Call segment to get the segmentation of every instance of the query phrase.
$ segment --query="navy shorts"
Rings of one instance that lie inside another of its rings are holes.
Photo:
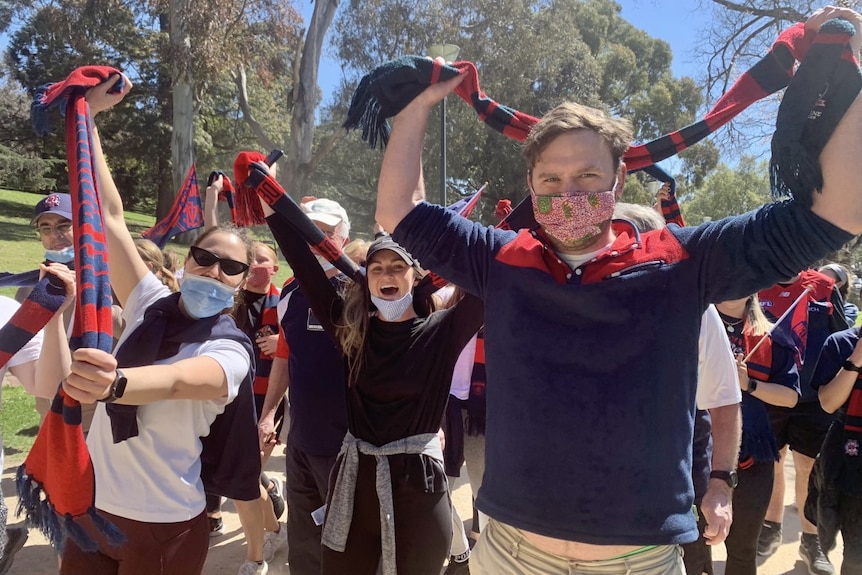
[[[797,404],[794,408],[785,408],[773,406],[767,406],[769,413],[770,422],[776,441],[779,450],[789,445],[791,450],[814,459],[819,452],[824,439],[831,423],[836,415],[827,413],[822,409],[819,402],[807,402]]]

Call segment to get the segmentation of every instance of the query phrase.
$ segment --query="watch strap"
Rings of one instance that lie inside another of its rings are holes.
[[[724,481],[732,489],[736,488],[738,481],[738,476],[736,471],[714,470],[710,472],[709,479],[718,479]]]
[[[842,366],[846,371],[852,371],[858,373],[862,373],[862,367],[857,366],[848,359],[846,359]]]
[[[120,369],[115,369],[115,378],[111,385],[108,396],[99,400],[104,403],[112,403],[124,395],[127,383],[127,379],[124,374]]]

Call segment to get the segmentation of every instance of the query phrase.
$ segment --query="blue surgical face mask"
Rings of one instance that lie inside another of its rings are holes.
[[[45,250],[45,260],[52,262],[62,263],[66,264],[74,261],[75,252],[74,247],[70,245],[60,250]]]
[[[216,280],[193,274],[185,274],[180,288],[181,300],[186,311],[192,318],[199,319],[215,316],[225,309],[233,307],[235,289]]]

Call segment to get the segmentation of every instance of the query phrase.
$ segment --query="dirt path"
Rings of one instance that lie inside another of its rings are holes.
[[[787,489],[786,512],[784,528],[784,542],[777,553],[761,564],[757,575],[807,575],[807,571],[798,556],[799,518],[793,503],[793,467],[789,462],[786,473]],[[204,573],[208,575],[234,575],[245,557],[245,545],[238,519],[230,502],[224,506],[225,535],[213,538]],[[9,575],[57,575],[57,566],[55,555],[42,536],[32,529],[27,544],[17,555]],[[469,486],[466,482],[467,476],[465,468],[453,494],[453,500],[462,517],[471,518],[471,498]],[[21,458],[8,458],[2,477],[2,488],[6,498],[6,504],[13,510],[16,502],[13,477],[15,469]],[[284,473],[284,457],[277,448],[266,470],[283,479]],[[285,552],[277,555],[269,570],[270,575],[289,575]],[[723,575],[725,554],[723,545],[713,550],[717,575]],[[839,547],[830,554],[837,574],[840,570],[842,550],[839,538]]]

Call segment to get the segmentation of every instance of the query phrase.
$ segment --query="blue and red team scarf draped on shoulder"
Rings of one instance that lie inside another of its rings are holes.
[[[277,308],[281,291],[276,285],[271,283],[267,294],[265,297],[262,308],[260,325],[254,327],[256,331],[268,326],[274,335],[279,333],[279,324]],[[255,395],[265,395],[268,388],[269,378],[273,361],[273,357],[264,353],[258,346],[253,336],[254,349],[257,353],[256,360],[256,369],[255,378],[253,384],[253,391]]]
[[[142,236],[156,243],[160,249],[163,249],[169,240],[178,234],[199,228],[204,225],[203,210],[196,172],[195,164],[193,162],[168,214],[152,227],[142,232]]]
[[[49,114],[55,107],[65,112],[66,137],[70,189],[72,198],[77,294],[71,349],[94,348],[110,353],[112,345],[112,295],[109,281],[105,230],[101,202],[94,170],[94,155],[89,107],[84,97],[86,90],[104,82],[119,70],[101,66],[88,66],[76,69],[65,81],[47,86],[37,97],[31,109],[33,123],[38,135],[45,135],[50,129]],[[81,406],[60,387],[33,446],[17,475],[19,501],[18,512],[26,512],[28,525],[39,527],[56,549],[62,549],[66,536],[71,537],[83,550],[94,551],[97,547],[95,541],[75,520],[87,514],[111,543],[118,544],[125,539],[118,530],[95,512],[94,501],[95,490],[93,469],[81,428]],[[115,93],[122,90],[122,77],[110,90]]]

